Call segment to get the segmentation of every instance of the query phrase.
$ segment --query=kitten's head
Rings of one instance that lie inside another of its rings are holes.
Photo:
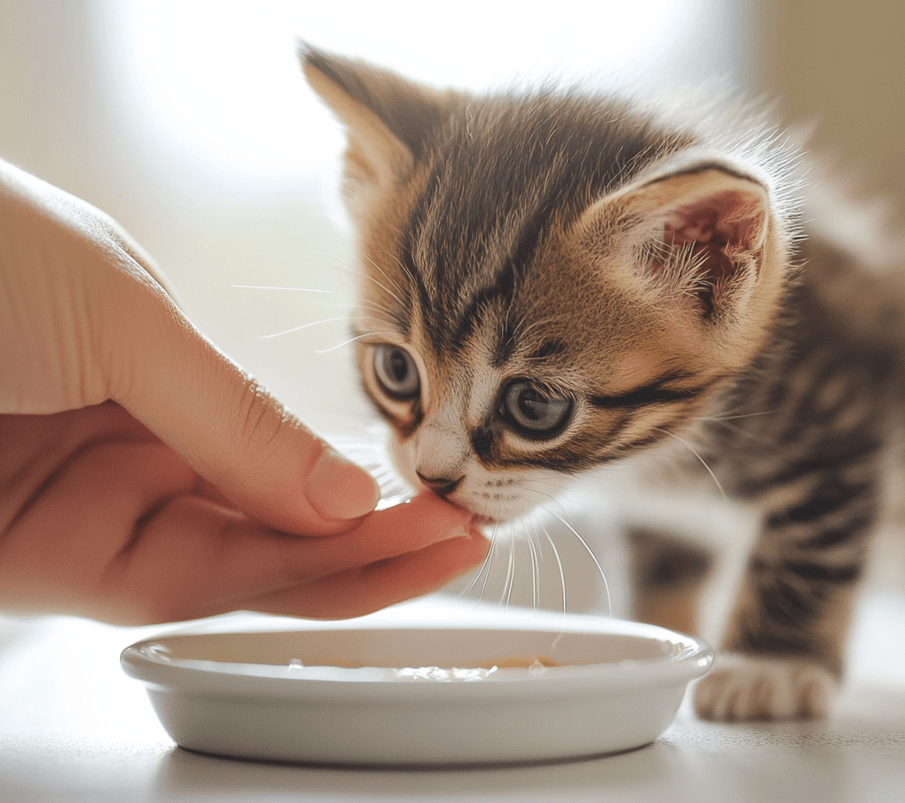
[[[658,113],[572,92],[482,97],[432,90],[370,66],[308,49],[302,55],[307,80],[347,127],[344,194],[359,234],[361,279],[354,326],[364,390],[393,429],[393,455],[400,473],[414,486],[423,485],[489,520],[521,515],[556,490],[564,478],[649,449],[693,419],[764,347],[788,277],[789,215],[778,210],[775,181],[747,143],[708,138],[687,125],[669,127]]]

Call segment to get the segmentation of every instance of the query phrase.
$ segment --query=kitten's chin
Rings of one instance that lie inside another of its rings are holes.
[[[536,505],[518,500],[514,500],[510,503],[501,503],[497,500],[491,504],[483,503],[483,500],[473,501],[451,497],[449,501],[472,514],[473,520],[477,525],[494,525],[524,517],[535,509]]]

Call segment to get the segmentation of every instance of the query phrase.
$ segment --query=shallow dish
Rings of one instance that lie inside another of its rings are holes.
[[[357,765],[446,765],[555,760],[623,751],[652,742],[670,726],[689,682],[711,668],[712,650],[696,639],[657,627],[586,616],[520,617],[495,615],[438,625],[431,623],[367,619],[354,622],[287,629],[285,619],[263,631],[173,634],[141,641],[123,650],[121,662],[126,673],[144,682],[156,713],[169,734],[181,747],[213,754],[281,761]],[[515,656],[529,663],[539,655],[554,660],[556,667],[491,668]],[[451,678],[452,667],[466,670]]]

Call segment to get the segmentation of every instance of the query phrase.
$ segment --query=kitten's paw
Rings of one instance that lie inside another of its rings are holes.
[[[821,717],[826,714],[837,692],[838,680],[828,669],[816,663],[800,659],[771,658],[721,654],[711,672],[699,681],[694,691],[694,703],[698,715],[706,719],[724,721],[774,720]]]

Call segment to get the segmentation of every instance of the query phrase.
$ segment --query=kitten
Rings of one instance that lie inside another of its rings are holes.
[[[674,466],[677,481],[703,481],[759,510],[760,528],[715,667],[696,687],[697,712],[715,720],[820,716],[826,711],[842,670],[844,638],[870,535],[880,514],[885,461],[902,420],[905,296],[893,276],[862,268],[850,253],[826,240],[802,237],[797,157],[759,117],[695,107],[671,110],[572,90],[484,96],[429,89],[378,68],[306,48],[301,55],[307,80],[348,129],[343,192],[359,235],[362,275],[354,329],[364,389],[393,431],[393,457],[402,475],[490,522],[523,515],[557,483],[594,469],[654,462]]]

